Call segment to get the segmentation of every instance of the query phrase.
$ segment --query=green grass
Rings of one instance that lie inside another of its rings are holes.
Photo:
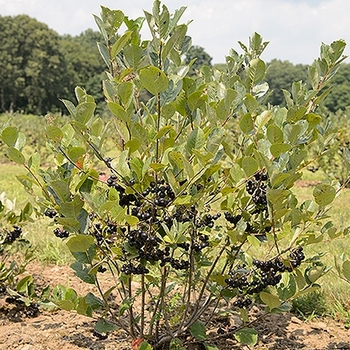
[[[29,240],[35,249],[34,254],[34,258],[42,262],[48,263],[63,264],[69,263],[73,261],[71,254],[65,244],[58,238],[53,235],[53,227],[49,226],[50,221],[46,218],[37,218],[33,217],[33,222],[27,224],[24,229],[25,238]],[[34,199],[30,194],[26,192],[24,188],[16,178],[16,176],[27,173],[23,167],[9,163],[10,164],[0,164],[0,172],[2,175],[0,178],[0,193],[5,192],[8,199],[15,202],[16,211],[19,212],[28,201],[34,204]]]
[[[295,307],[301,315],[303,315],[307,318],[328,315],[345,323],[350,325],[350,302],[348,299],[348,293],[350,284],[340,279],[334,265],[334,257],[338,257],[344,253],[348,253],[348,248],[350,245],[350,234],[333,240],[325,238],[325,240],[319,244],[312,245],[305,248],[307,258],[321,252],[325,254],[321,260],[326,266],[332,266],[332,269],[325,275],[320,278],[317,282],[322,287],[320,291],[302,297],[295,301]],[[349,209],[350,197],[350,189],[346,188],[340,192],[333,203],[329,213],[330,218],[339,229],[343,229],[350,225],[350,213]],[[300,202],[313,198],[312,194],[314,187],[311,185],[306,187],[297,187],[294,191]],[[318,180],[322,181],[323,172],[306,173],[306,179],[310,181]]]

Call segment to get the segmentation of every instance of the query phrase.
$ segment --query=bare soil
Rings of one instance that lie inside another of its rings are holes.
[[[117,331],[109,335],[107,339],[101,340],[93,334],[94,321],[90,318],[71,312],[61,311],[41,311],[37,317],[27,317],[12,304],[6,303],[4,297],[0,301],[0,349],[15,350],[81,350],[85,349],[96,350],[131,350],[131,340],[122,332]],[[345,326],[330,319],[321,319],[308,322],[303,322],[294,315],[289,313],[270,315],[255,326],[259,334],[259,344],[252,348],[261,350],[306,349],[322,350],[338,349],[350,349],[350,332]],[[34,276],[37,285],[49,285],[53,286],[58,284],[69,285],[79,292],[84,293],[90,291],[94,292],[93,286],[87,286],[75,277],[71,269],[67,266],[43,266],[37,263],[31,263],[26,270]],[[241,345],[236,342],[230,329],[235,320],[222,320],[218,319],[209,332],[208,343],[215,345],[221,350],[253,349]],[[203,345],[188,337],[185,342],[186,349],[205,349]],[[106,283],[109,276],[106,274]]]

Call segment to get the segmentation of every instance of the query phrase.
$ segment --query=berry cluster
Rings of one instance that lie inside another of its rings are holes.
[[[263,208],[267,206],[266,190],[267,186],[266,187],[266,182],[268,179],[267,173],[260,171],[259,171],[254,174],[253,178],[249,179],[246,184],[246,189],[247,191],[252,197],[253,202],[257,205],[260,205],[262,209]]]
[[[53,232],[56,237],[63,239],[69,237],[69,232],[66,230],[62,228],[55,228]]]
[[[39,312],[39,308],[37,303],[32,303],[26,307],[24,311],[24,312],[27,317],[31,317],[33,318],[38,316]]]
[[[248,298],[244,298],[240,297],[233,302],[233,306],[240,308],[243,308],[248,307],[252,304],[252,300]]]
[[[254,260],[253,263],[255,270],[251,271],[244,269],[231,270],[229,274],[231,276],[224,281],[229,287],[238,289],[241,294],[250,295],[259,293],[269,286],[275,286],[280,282],[282,277],[281,273],[286,271],[291,272],[295,267],[299,266],[304,258],[305,258],[302,247],[296,247],[290,254],[290,260],[288,265],[285,263],[278,257],[268,261]],[[236,306],[241,307],[244,303],[239,303],[243,299],[239,299]]]
[[[90,226],[89,231],[96,239],[98,245],[113,243],[115,236],[126,240],[121,260],[126,261],[121,270],[127,274],[148,274],[147,263],[159,262],[160,266],[169,265],[176,270],[187,270],[190,264],[186,258],[190,250],[197,253],[210,246],[208,235],[196,231],[202,229],[213,228],[216,220],[220,217],[220,213],[213,215],[209,213],[199,215],[195,205],[190,206],[180,205],[174,208],[169,206],[175,199],[175,193],[169,184],[163,179],[157,179],[150,181],[147,187],[140,191],[128,193],[135,190],[139,184],[134,189],[135,180],[119,182],[116,175],[111,175],[106,181],[108,186],[117,190],[119,194],[119,205],[128,208],[128,212],[139,219],[137,227],[128,229],[112,222],[96,223]],[[197,232],[191,239],[191,244],[187,241],[171,246],[163,246],[163,242],[156,234],[164,235],[164,224],[170,229],[175,222],[182,223],[191,222],[193,230]],[[91,224],[97,217],[92,212],[89,216]],[[172,254],[177,248],[182,248],[183,252]]]
[[[12,230],[8,232],[5,238],[4,243],[11,243],[15,241],[15,240],[19,238],[22,232],[22,230],[20,226],[14,225]]]
[[[31,302],[27,307],[26,304],[24,302],[16,297],[12,296],[10,296],[5,299],[5,302],[16,305],[17,311],[22,312],[28,317],[37,317],[39,313],[39,307],[37,303]]]
[[[209,240],[209,236],[207,235],[201,234],[198,236],[199,240],[198,242],[194,242],[192,246],[192,247],[195,252],[199,252],[210,245]]]
[[[214,226],[214,221],[218,219],[221,215],[221,213],[218,213],[214,215],[209,214],[205,214],[203,218],[196,223],[197,227],[199,228],[205,226],[211,228],[215,227]]]
[[[97,332],[95,329],[92,331],[92,335],[100,340],[106,340],[108,337],[108,333],[103,333]]]
[[[135,274],[136,275],[140,275],[149,273],[149,270],[144,266],[140,264],[138,266],[134,266],[130,261],[129,263],[125,264],[121,267],[121,272],[125,273],[127,275]]]
[[[300,266],[301,262],[305,259],[305,256],[303,252],[303,247],[300,246],[296,248],[290,253],[290,264],[292,268],[296,268],[296,267]]]
[[[54,209],[46,208],[44,212],[44,215],[50,218],[54,218],[57,214],[57,213]]]
[[[184,260],[179,260],[174,258],[168,257],[165,258],[161,260],[163,261],[160,264],[160,266],[165,266],[166,263],[170,263],[171,266],[176,270],[185,270],[189,269],[190,265],[188,261]]]
[[[103,273],[107,271],[107,268],[101,265],[99,266],[97,271],[101,273]]]

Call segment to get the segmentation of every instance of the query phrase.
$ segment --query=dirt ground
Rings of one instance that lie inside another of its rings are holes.
[[[0,302],[0,349],[15,350],[81,350],[85,349],[96,350],[131,350],[131,341],[121,332],[114,332],[106,339],[100,341],[93,333],[93,319],[72,312],[60,311],[49,312],[44,310],[36,317],[27,317],[17,312],[13,305],[8,303],[2,298]],[[287,314],[275,314],[268,317],[255,326],[259,334],[259,343],[253,349],[265,350],[302,349],[328,350],[333,349],[350,349],[350,331],[340,324],[328,319],[312,321],[306,323],[298,319],[295,315]],[[43,266],[36,264],[30,264],[27,271],[34,276],[37,285],[55,285],[60,284],[73,286],[79,292],[88,292],[86,285],[76,278],[69,267],[61,266]],[[247,350],[252,348],[240,345],[234,339],[233,334],[229,332],[219,335],[223,330],[227,330],[227,319],[224,324],[219,320],[209,332],[208,343],[215,345],[221,350]],[[203,345],[194,342],[188,337],[185,347],[192,350],[199,349],[204,349]],[[93,286],[89,287],[93,292]]]

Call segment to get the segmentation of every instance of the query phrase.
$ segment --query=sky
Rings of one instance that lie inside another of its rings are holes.
[[[350,47],[350,0],[344,0],[171,0],[162,1],[171,12],[183,6],[188,7],[179,23],[186,23],[192,21],[189,27],[188,33],[192,38],[193,45],[201,46],[213,59],[212,63],[223,63],[231,47],[241,53],[238,41],[248,44],[249,38],[254,32],[258,32],[269,44],[262,57],[267,62],[273,59],[287,60],[293,63],[311,64],[319,55],[319,49],[322,42],[329,44],[335,40],[344,39]],[[97,30],[92,14],[100,15],[100,5],[113,9],[121,10],[130,18],[136,18],[143,15],[143,9],[151,13],[153,0],[4,0],[0,0],[0,16],[26,14],[46,24],[60,34],[66,34],[77,35],[89,28]],[[345,54],[350,55],[350,48],[346,48]],[[148,38],[145,30],[144,39]]]

